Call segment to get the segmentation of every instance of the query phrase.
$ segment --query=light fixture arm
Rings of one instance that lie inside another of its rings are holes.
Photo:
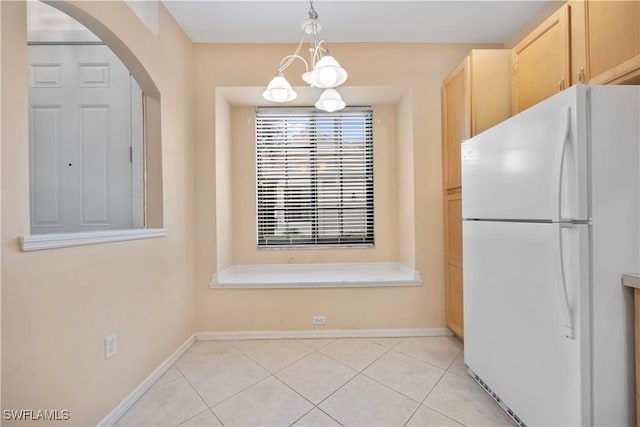
[[[307,62],[303,57],[295,53],[284,57],[281,62],[277,73],[281,73],[285,70],[297,59],[301,60],[305,65],[305,70],[308,71],[309,67]]]
[[[282,73],[297,59],[302,60],[305,65],[305,70],[307,71],[309,70],[309,66],[307,62],[303,57],[299,55],[305,40],[304,33],[293,54],[288,55],[283,58],[280,63],[277,73]]]

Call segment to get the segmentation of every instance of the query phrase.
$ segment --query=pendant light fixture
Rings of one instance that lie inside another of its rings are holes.
[[[318,109],[331,112],[344,108],[346,104],[334,88],[339,86],[345,82],[348,76],[347,71],[330,55],[326,41],[320,39],[318,35],[322,27],[318,20],[318,15],[313,6],[313,0],[310,0],[310,9],[308,13],[309,18],[302,22],[303,35],[301,40],[293,54],[285,56],[281,61],[275,76],[268,85],[262,96],[267,100],[278,103],[285,103],[293,100],[298,96],[282,73],[297,59],[301,60],[305,65],[306,72],[302,75],[302,79],[313,87],[325,89],[315,105]],[[312,46],[309,50],[311,58],[309,62],[299,54],[308,35],[310,37]],[[311,71],[309,66],[311,63]]]

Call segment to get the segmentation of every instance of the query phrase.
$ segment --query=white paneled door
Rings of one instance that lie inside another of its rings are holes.
[[[132,162],[132,153],[142,151],[141,130],[142,104],[140,90],[130,73],[109,48],[103,45],[31,45],[29,49],[29,88],[31,227],[31,233],[66,232],[123,229],[142,226],[142,160]]]

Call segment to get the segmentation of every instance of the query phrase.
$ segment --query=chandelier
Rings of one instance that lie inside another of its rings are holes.
[[[262,96],[267,100],[278,103],[284,103],[296,99],[297,94],[283,75],[284,71],[297,59],[301,60],[305,65],[306,72],[302,75],[302,79],[310,85],[324,90],[315,105],[318,109],[329,112],[340,110],[347,106],[335,89],[346,81],[348,75],[345,69],[330,55],[327,42],[319,38],[318,33],[323,29],[318,20],[318,15],[313,6],[313,0],[310,0],[310,9],[308,13],[309,17],[302,22],[302,28],[303,32],[301,40],[293,54],[285,56],[281,61],[275,76],[268,85]],[[301,50],[307,36],[311,39],[310,58],[309,62],[300,55]]]

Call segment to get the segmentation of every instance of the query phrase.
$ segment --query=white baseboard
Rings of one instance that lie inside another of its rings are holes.
[[[145,392],[149,390],[160,377],[183,355],[196,340],[196,334],[190,336],[187,340],[141,383],[126,397],[103,419],[98,424],[99,427],[105,426],[113,426],[135,403]]]
[[[355,329],[333,330],[313,330],[291,331],[245,331],[213,332],[199,332],[195,334],[196,341],[235,340],[264,339],[302,339],[325,338],[369,338],[392,337],[421,337],[444,336],[451,336],[452,332],[447,328],[418,328],[416,329]]]

